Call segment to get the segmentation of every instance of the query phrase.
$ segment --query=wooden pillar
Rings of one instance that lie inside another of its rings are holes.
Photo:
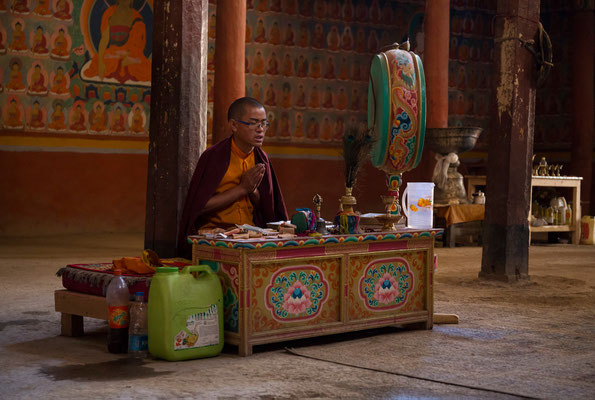
[[[450,13],[450,0],[427,0],[426,4],[424,20],[424,69],[426,81],[427,105],[427,117],[426,124],[428,128],[443,128],[448,126],[448,74],[450,31],[449,33]]]
[[[448,86],[450,27],[450,0],[426,0],[424,23],[424,55],[423,64],[426,81],[426,95],[427,107],[426,128],[443,128],[448,126]],[[423,151],[422,160],[419,166],[421,170],[418,174],[423,181],[431,181],[435,162],[434,154],[426,146]]]
[[[594,121],[595,104],[594,99],[595,20],[593,10],[583,10],[576,11],[571,18],[572,40],[571,39],[572,51],[572,111],[573,131],[571,157],[571,166],[570,170],[572,175],[583,177],[581,187],[583,215],[591,215],[595,211],[594,207],[590,205],[593,181],[593,151],[595,126]]]
[[[532,0],[508,0],[498,2],[495,24],[495,58],[493,68],[493,92],[495,97],[490,131],[487,176],[488,193],[484,226],[482,264],[478,277],[506,281],[514,281],[528,278],[528,255],[530,237],[528,219],[531,184],[531,160],[533,144],[535,109],[536,64],[532,54],[524,48],[518,38],[528,40],[536,38],[538,27],[540,2]]]
[[[245,95],[245,41],[246,19],[246,2],[239,0],[218,0],[217,4],[216,23],[215,77],[214,81],[213,130],[212,144],[214,144],[225,138],[229,134],[226,130],[227,124],[227,111],[231,103],[236,99]]]
[[[207,105],[207,89],[206,80],[208,1],[204,0],[154,1],[154,16],[150,134],[145,231],[145,248],[152,248],[162,257],[170,257],[175,255],[178,225],[190,181],[200,153],[206,147]]]

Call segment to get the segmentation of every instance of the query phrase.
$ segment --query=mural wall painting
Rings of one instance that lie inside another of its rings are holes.
[[[383,45],[410,40],[412,50],[423,58],[424,30],[423,20],[425,4],[424,0],[316,0],[306,1],[284,0],[247,0],[246,59],[246,93],[262,101],[267,107],[272,128],[267,142],[298,144],[309,143],[324,147],[340,145],[344,132],[350,126],[366,120],[369,60]],[[491,35],[491,20],[495,12],[495,1],[475,2],[469,6],[467,1],[454,0],[450,23],[455,26],[451,39],[449,107],[449,123],[454,126],[468,124],[487,127],[490,96],[488,78],[493,46]],[[216,0],[209,0],[209,116],[212,117],[212,91],[216,42]]]
[[[147,136],[150,111],[153,10],[153,0],[13,0],[0,2],[0,94],[1,124],[4,129],[54,133]]]

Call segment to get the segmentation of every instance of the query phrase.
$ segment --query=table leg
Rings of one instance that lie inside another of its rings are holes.
[[[445,246],[447,247],[454,248],[456,244],[456,231],[455,224],[452,224],[446,228],[445,229],[444,233],[445,237]]]
[[[61,335],[66,336],[75,337],[84,335],[84,321],[82,316],[64,313],[61,313]]]
[[[253,355],[252,354],[252,345],[250,344],[245,340],[241,340],[240,344],[238,346],[238,352],[239,356],[244,357]]]
[[[573,207],[572,214],[571,218],[573,219],[572,224],[574,228],[571,235],[571,243],[576,245],[580,243],[580,239],[581,227],[580,223],[581,217],[581,210],[580,197],[581,199],[580,186],[581,182],[579,180],[573,189]]]

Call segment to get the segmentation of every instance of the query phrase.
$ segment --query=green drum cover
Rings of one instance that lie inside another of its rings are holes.
[[[413,164],[412,168],[418,167],[417,166],[421,160],[425,138],[426,120],[426,92],[425,75],[422,62],[420,58],[417,54],[412,53],[415,57],[418,79],[420,98],[420,116],[419,120],[418,143],[418,153],[415,159],[414,166]]]
[[[371,150],[371,161],[374,166],[392,174],[398,174],[409,170],[417,166],[421,159],[425,134],[426,101],[425,96],[425,79],[420,58],[412,52],[398,49],[392,49],[374,56],[370,70],[370,78],[368,96],[368,127],[373,127],[376,140]]]
[[[374,133],[376,140],[371,150],[371,161],[375,168],[379,168],[384,164],[387,154],[386,148],[387,142],[386,137],[389,128],[388,126],[390,119],[390,108],[389,87],[390,87],[388,71],[384,53],[374,55],[371,63],[368,93],[368,128],[374,127]]]

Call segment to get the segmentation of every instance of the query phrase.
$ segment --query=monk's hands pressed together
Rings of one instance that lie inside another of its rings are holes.
[[[251,194],[256,190],[262,179],[264,175],[265,171],[265,164],[257,164],[251,168],[243,174],[240,180],[240,186],[246,190],[247,194]]]

